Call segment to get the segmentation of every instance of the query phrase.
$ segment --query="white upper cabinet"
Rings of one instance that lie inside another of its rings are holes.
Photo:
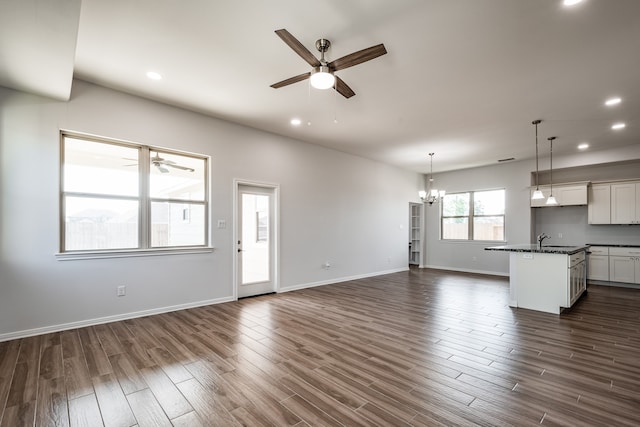
[[[611,224],[640,224],[640,182],[627,182],[623,183],[611,183]]]
[[[577,184],[565,184],[553,185],[552,190],[558,204],[553,206],[587,205],[588,200],[587,195],[587,183],[581,183]],[[547,207],[546,202],[547,199],[551,193],[551,187],[547,185],[539,187],[545,197],[542,199],[530,200],[530,207]],[[535,188],[531,188],[530,193],[531,195],[535,190]]]
[[[594,184],[589,189],[588,220],[588,224],[611,224],[611,184]]]

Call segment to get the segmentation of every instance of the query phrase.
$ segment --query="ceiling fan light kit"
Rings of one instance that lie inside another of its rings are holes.
[[[311,74],[310,78],[310,82],[313,87],[317,89],[323,90],[328,89],[334,87],[335,83],[335,77],[330,71],[328,66],[319,66],[314,69]]]

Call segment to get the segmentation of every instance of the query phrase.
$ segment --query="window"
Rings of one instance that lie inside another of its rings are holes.
[[[203,247],[208,244],[207,158],[148,146],[128,144],[63,133],[61,152],[61,252],[134,250],[172,248]]]
[[[505,189],[496,190],[446,194],[442,200],[441,231],[442,239],[449,240],[470,240],[493,241],[504,241],[505,203]]]

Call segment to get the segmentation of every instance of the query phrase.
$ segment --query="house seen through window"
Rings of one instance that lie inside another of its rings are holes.
[[[61,191],[61,252],[101,251],[195,247],[207,245],[208,214],[207,177],[207,157],[147,146],[128,144],[63,133],[62,138]]]

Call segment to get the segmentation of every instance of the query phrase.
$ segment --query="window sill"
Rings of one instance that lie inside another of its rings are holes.
[[[155,249],[108,251],[92,251],[76,252],[56,253],[55,256],[58,261],[66,261],[92,259],[126,258],[135,257],[159,256],[174,255],[181,255],[207,253],[212,253],[215,249],[212,247],[199,247],[197,248],[193,248],[179,249],[175,248],[165,249]]]

